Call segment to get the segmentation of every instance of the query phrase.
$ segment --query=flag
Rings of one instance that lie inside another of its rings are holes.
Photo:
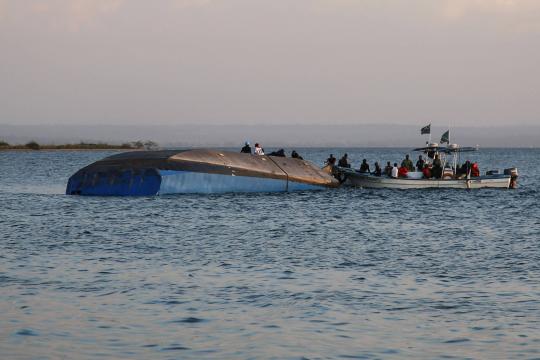
[[[449,141],[449,130],[445,132],[441,137],[440,143],[442,144],[443,143],[447,143],[448,145]]]
[[[426,134],[430,134],[430,130],[431,124],[430,124],[426,126],[425,125],[422,129],[421,127],[421,135]]]

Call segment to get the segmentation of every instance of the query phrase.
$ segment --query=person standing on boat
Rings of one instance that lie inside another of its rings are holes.
[[[386,176],[391,177],[392,173],[392,166],[390,161],[387,161],[387,164],[385,168],[384,173]]]
[[[416,168],[418,172],[422,172],[424,167],[425,161],[422,156],[423,155],[419,155],[419,158],[416,164]]]
[[[250,145],[248,141],[246,141],[244,146],[241,150],[241,153],[246,153],[251,154],[251,149]]]
[[[264,155],[264,149],[258,144],[260,143],[256,143],[255,146],[255,155]]]
[[[346,152],[343,157],[339,160],[338,165],[340,167],[350,168],[351,166],[348,162],[348,155]]]
[[[397,164],[398,163],[394,163],[394,165],[391,170],[391,177],[394,178],[398,178],[399,170]]]
[[[436,154],[434,159],[433,161],[431,174],[434,178],[438,179],[441,178],[442,174],[442,164],[438,154]]]
[[[363,159],[362,163],[359,170],[362,173],[369,173],[370,171],[369,164],[368,164],[366,159]]]
[[[412,161],[410,159],[408,153],[403,161],[402,160],[401,167],[406,167],[408,171],[414,171],[414,167]]]
[[[375,162],[375,170],[373,174],[376,176],[382,176],[382,170],[378,162]]]

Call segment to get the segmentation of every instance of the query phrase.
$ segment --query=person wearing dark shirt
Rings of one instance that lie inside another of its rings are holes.
[[[409,155],[406,155],[405,159],[402,161],[401,166],[401,167],[405,167],[408,171],[414,171],[414,167],[412,162],[409,157]]]
[[[433,161],[431,172],[431,174],[434,178],[438,179],[442,177],[442,165],[439,155],[435,155],[435,157]]]
[[[329,158],[326,161],[327,164],[333,166],[334,166],[336,162],[336,158],[332,155],[334,154],[330,154]]]
[[[375,162],[375,170],[373,174],[376,176],[380,176],[382,175],[382,171],[381,167],[380,167],[378,162]]]
[[[267,155],[272,156],[281,157],[285,157],[285,154],[284,149],[279,149],[279,150],[272,152],[269,154]]]
[[[392,170],[393,166],[392,166],[390,161],[387,161],[387,164],[385,168],[384,173],[385,175],[390,177],[392,173]]]
[[[348,162],[348,156],[346,152],[343,157],[339,160],[338,165],[340,167],[350,168],[351,166]]]
[[[359,171],[362,173],[369,173],[370,171],[369,164],[368,164],[366,159],[363,159],[361,166]]]
[[[294,149],[291,153],[291,157],[294,158],[301,160],[303,160],[303,156],[302,158]]]
[[[472,167],[471,163],[468,159],[463,165],[460,170],[459,175],[463,175],[470,176]]]
[[[245,144],[243,148],[241,149],[241,153],[246,153],[251,154],[251,148],[249,142],[245,142]]]
[[[424,167],[425,161],[422,156],[423,155],[419,155],[419,158],[416,164],[416,168],[418,172],[422,172]]]

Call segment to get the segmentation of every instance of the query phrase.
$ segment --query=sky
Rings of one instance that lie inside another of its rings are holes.
[[[24,125],[37,124],[177,125],[190,124],[301,124],[378,124],[476,126],[540,125],[540,0],[159,0],[0,0],[0,123]]]

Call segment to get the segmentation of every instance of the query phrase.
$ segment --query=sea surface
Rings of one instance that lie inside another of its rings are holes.
[[[68,177],[78,169],[113,152],[101,151],[0,152],[0,359],[403,359],[540,359],[540,149],[485,149],[468,157],[480,163],[481,170],[518,166],[520,174],[518,190],[377,190],[344,188],[311,192],[265,194],[185,195],[154,197],[83,197],[63,195]],[[364,157],[370,162],[401,161],[408,149],[297,149],[303,157],[320,165],[328,155],[347,152],[356,167]]]

